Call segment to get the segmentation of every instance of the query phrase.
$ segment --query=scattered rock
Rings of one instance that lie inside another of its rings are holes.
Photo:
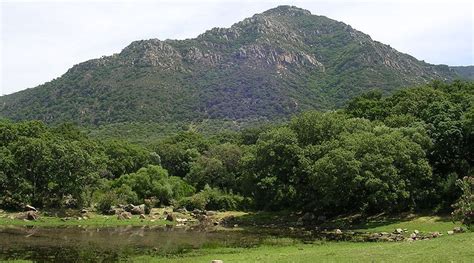
[[[27,212],[26,213],[26,219],[32,221],[37,220],[39,217],[36,211],[29,211]]]
[[[185,208],[173,208],[173,212],[176,212],[184,214],[188,213],[187,209]]]
[[[176,216],[174,214],[170,213],[168,213],[166,217],[166,220],[171,222],[176,221]]]
[[[323,215],[321,215],[317,217],[317,221],[322,222],[326,221],[327,217]]]
[[[132,214],[129,212],[123,211],[125,212],[122,212],[117,215],[117,219],[120,220],[127,220],[132,218]]]
[[[432,232],[431,235],[432,238],[436,238],[442,235],[438,232]]]
[[[132,204],[129,204],[125,206],[124,209],[126,211],[136,215],[145,214],[145,206],[144,204],[137,206],[136,206]]]
[[[26,205],[25,208],[26,211],[32,211],[37,212],[38,210],[34,207],[30,205]]]
[[[176,218],[176,221],[180,223],[183,223],[188,221],[188,219],[184,218]]]
[[[212,211],[206,211],[206,215],[209,216],[215,216],[217,213],[218,212]]]
[[[315,215],[313,213],[309,212],[306,213],[300,218],[302,222],[306,223],[306,224],[311,222],[315,219]]]

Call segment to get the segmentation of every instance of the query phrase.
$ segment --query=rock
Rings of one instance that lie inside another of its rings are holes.
[[[26,219],[32,221],[37,220],[39,217],[36,211],[29,211],[27,212],[26,213]]]
[[[26,205],[25,208],[26,211],[33,211],[37,212],[38,210],[34,207],[30,205]]]
[[[182,208],[183,207],[179,208],[173,208],[173,212],[183,213],[182,214],[188,213],[188,212],[186,208]]]
[[[211,263],[223,263],[223,261],[221,260],[212,260]]]
[[[414,230],[414,232],[417,236],[420,232],[418,230]]]
[[[455,227],[453,230],[454,233],[463,233],[464,231],[465,230],[461,227]]]
[[[403,229],[399,228],[398,228],[393,232],[396,234],[402,234],[403,233]]]
[[[217,212],[213,211],[206,211],[206,215],[208,216],[212,216],[217,215]]]
[[[449,235],[453,235],[454,233],[454,231],[447,231],[448,236]]]
[[[144,214],[140,214],[139,218],[141,219],[145,219],[146,217]]]
[[[129,204],[125,206],[124,209],[126,211],[136,215],[145,214],[145,206],[144,204],[137,206],[136,206],[132,204]]]
[[[389,233],[387,232],[382,232],[379,234],[384,235],[389,235]]]
[[[438,232],[432,232],[431,235],[432,238],[436,238],[442,235]]]
[[[322,222],[326,221],[327,217],[323,215],[321,215],[317,217],[317,221]]]
[[[336,229],[335,231],[336,232],[334,233],[339,235],[343,233],[340,229]]]
[[[130,212],[131,212],[131,211],[135,206],[132,204],[128,204],[124,206],[120,205],[118,205],[119,208],[123,208],[125,211]]]
[[[143,209],[137,206],[135,206],[130,212],[135,215],[145,214],[143,213],[145,213],[145,209],[143,207]]]
[[[85,209],[83,209],[79,212],[82,214],[85,214],[89,212]]]
[[[166,220],[171,222],[176,221],[176,216],[174,214],[170,213],[168,213],[166,217]]]
[[[125,212],[122,212],[117,215],[117,219],[120,220],[127,220],[132,218],[132,214],[129,212],[123,211]]]
[[[301,218],[301,222],[302,220],[304,223],[308,223],[314,220],[315,219],[315,215],[313,213],[309,212],[305,213]]]
[[[417,234],[413,233],[410,235],[410,238],[415,239],[417,238]]]

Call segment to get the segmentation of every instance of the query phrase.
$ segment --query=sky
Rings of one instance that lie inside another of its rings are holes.
[[[87,60],[117,53],[133,41],[144,39],[157,38],[162,40],[193,38],[207,30],[216,27],[227,27],[252,15],[280,5],[294,5],[308,10],[317,15],[323,15],[350,25],[354,28],[368,34],[374,39],[429,63],[453,65],[474,65],[474,1],[454,0],[439,1],[435,0],[401,0],[397,1],[389,0],[352,0],[303,0],[295,1],[263,0],[259,1],[243,0],[170,0],[162,1],[130,0],[84,0],[44,1],[0,0],[0,95],[10,94],[27,88],[31,88],[60,76],[74,65]]]

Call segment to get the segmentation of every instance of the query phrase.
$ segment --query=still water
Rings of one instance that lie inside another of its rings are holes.
[[[214,232],[162,227],[138,227],[88,228],[74,226],[76,227],[47,228],[41,227],[0,227],[0,260],[24,259],[42,262],[82,262],[86,261],[95,262],[100,261],[104,262],[127,260],[134,256],[151,254],[155,255],[178,254],[192,249],[219,246],[251,246],[258,245],[265,236],[261,234],[256,234],[247,232],[229,231]]]

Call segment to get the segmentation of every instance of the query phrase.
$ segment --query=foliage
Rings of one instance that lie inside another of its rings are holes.
[[[178,177],[168,176],[168,172],[160,166],[155,166],[149,165],[149,166],[142,168],[135,173],[128,174],[124,175],[112,182],[113,188],[129,190],[126,192],[132,192],[136,194],[138,200],[141,200],[155,198],[163,205],[169,205],[172,200],[178,200],[193,193],[194,193],[194,188]]]
[[[132,131],[126,129],[124,133],[132,134],[137,125],[150,127],[149,123],[169,124],[173,130],[177,131],[175,124],[200,123],[209,120],[225,121],[230,126],[234,126],[233,121],[246,122],[258,120],[276,120],[310,109],[327,110],[342,106],[346,101],[368,90],[377,88],[388,94],[405,86],[425,83],[434,79],[444,79],[451,80],[458,75],[446,66],[429,64],[397,51],[342,23],[323,16],[316,16],[303,11],[299,15],[274,9],[237,23],[230,28],[217,30],[210,30],[193,39],[161,41],[154,39],[133,42],[117,54],[89,60],[74,66],[61,76],[35,88],[0,97],[0,116],[18,120],[38,119],[48,123],[72,122],[93,127],[107,125],[102,132],[114,134],[114,125],[135,123]],[[167,127],[158,127],[156,130],[167,131]],[[465,76],[464,70],[456,70]],[[151,135],[147,130],[144,135]]]
[[[454,220],[460,221],[468,227],[472,227],[474,224],[474,177],[467,177],[467,176],[462,179],[458,179],[456,184],[461,188],[462,194],[460,198],[453,206],[454,210],[452,214]]]
[[[179,205],[189,210],[197,209],[204,210],[238,210],[244,208],[245,204],[245,198],[241,196],[230,193],[225,193],[217,188],[212,188],[206,185],[203,190],[193,195],[193,196],[181,199]]]

